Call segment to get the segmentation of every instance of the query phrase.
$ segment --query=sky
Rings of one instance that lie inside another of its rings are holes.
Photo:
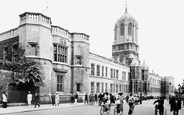
[[[52,21],[52,25],[56,25],[68,30],[71,32],[75,32],[84,33],[90,36],[90,52],[92,52],[105,57],[110,58],[112,57],[112,46],[114,38],[114,27],[117,20],[124,14],[125,10],[125,0],[1,0],[0,7],[0,33],[1,33],[19,26],[19,15],[25,12],[35,12],[42,13],[50,17]],[[179,83],[181,84],[184,78],[184,54],[183,56],[184,50],[184,33],[184,13],[183,0],[127,0],[127,9],[129,14],[138,21],[138,32],[139,58],[142,64],[144,60],[149,68],[149,71],[160,75],[161,76],[171,76],[175,78],[175,85],[177,88]],[[46,9],[47,5],[49,7]]]

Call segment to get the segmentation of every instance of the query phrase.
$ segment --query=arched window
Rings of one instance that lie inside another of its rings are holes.
[[[128,28],[128,35],[131,35],[132,33],[132,25],[133,24],[129,23]]]
[[[125,24],[121,23],[120,28],[120,35],[124,35],[124,25]]]

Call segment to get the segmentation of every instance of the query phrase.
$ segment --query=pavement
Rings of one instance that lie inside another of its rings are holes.
[[[43,110],[54,109],[68,107],[78,106],[82,106],[85,104],[83,103],[72,104],[70,103],[63,103],[58,106],[54,106],[51,104],[41,104],[39,108],[38,107],[36,108],[35,109],[33,104],[31,107],[27,106],[23,105],[25,106],[11,106],[6,108],[2,108],[1,106],[0,111],[0,115],[6,115],[14,113],[28,112],[33,111],[38,111]]]

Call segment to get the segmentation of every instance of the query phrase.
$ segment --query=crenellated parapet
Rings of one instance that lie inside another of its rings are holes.
[[[15,37],[19,35],[18,28],[14,28],[14,29],[9,30],[2,33],[0,33],[0,41],[6,40],[7,38],[11,38]]]
[[[73,38],[72,36],[74,42],[84,42],[88,44],[89,44],[89,36],[83,33],[72,33]]]
[[[51,18],[44,15],[40,13],[25,12],[25,13],[19,15],[20,19],[20,25],[19,23],[20,26],[26,24],[40,24],[44,26],[46,26],[50,28],[51,24]]]

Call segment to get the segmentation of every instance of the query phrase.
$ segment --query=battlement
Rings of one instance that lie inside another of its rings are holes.
[[[25,13],[19,15],[20,19],[20,25],[27,23],[44,24],[49,25],[51,25],[51,18],[44,15],[40,13],[25,12]]]

